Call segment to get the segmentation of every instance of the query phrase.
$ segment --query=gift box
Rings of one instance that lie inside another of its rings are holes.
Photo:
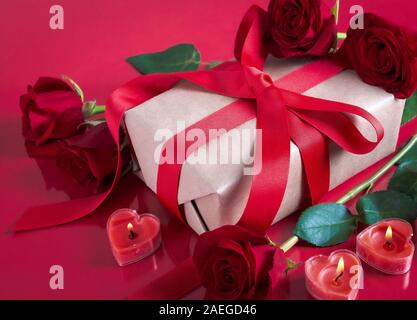
[[[239,220],[249,195],[252,176],[245,173],[252,160],[256,134],[246,134],[255,131],[257,119],[253,118],[231,131],[227,132],[203,145],[195,152],[201,155],[218,150],[215,158],[223,161],[202,164],[191,157],[186,160],[182,168],[179,185],[178,203],[183,205],[186,221],[198,234],[228,224],[236,224]],[[124,117],[124,123],[139,167],[138,175],[151,190],[157,192],[158,164],[161,151],[161,140],[157,138],[163,130],[165,136],[173,135],[235,101],[236,99],[207,91],[193,84],[184,81],[173,88],[127,111]],[[347,152],[329,140],[328,144],[330,167],[330,189],[332,189],[391,153],[395,150],[404,106],[404,100],[399,100],[380,88],[363,83],[353,71],[345,70],[302,93],[308,96],[351,104],[362,108],[372,114],[382,125],[386,135],[374,150],[366,154],[360,155]],[[276,223],[307,204],[307,187],[300,151],[295,144],[291,142],[289,176],[283,200],[274,220]],[[276,80],[312,62],[308,59],[280,59],[269,57],[264,70]],[[370,124],[357,116],[349,116],[363,135],[370,140],[375,140],[375,133]],[[240,148],[233,148],[233,135],[237,132],[248,138],[241,142]],[[222,151],[229,155],[226,159],[221,158]],[[236,163],[237,158],[243,160]]]

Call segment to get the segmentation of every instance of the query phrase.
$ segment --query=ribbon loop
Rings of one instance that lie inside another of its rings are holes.
[[[256,5],[252,5],[247,12],[242,20],[237,33],[235,41],[235,50],[234,48],[235,57],[241,65],[252,66],[262,71],[264,64],[267,53],[263,45],[263,39],[266,29],[266,11]]]
[[[282,94],[288,106],[292,109],[291,111],[332,140],[342,148],[352,153],[359,154],[369,153],[381,142],[384,136],[384,130],[380,122],[371,114],[367,111],[359,107],[344,103],[326,100],[298,94],[287,90],[282,90]],[[368,140],[355,125],[352,119],[347,117],[347,115],[357,116],[367,121],[374,129],[376,140],[372,141]]]

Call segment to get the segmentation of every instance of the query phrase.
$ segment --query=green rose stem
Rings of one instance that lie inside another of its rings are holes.
[[[87,101],[86,103],[85,101],[82,107],[82,111],[84,115],[85,118],[89,118],[95,115],[99,114],[104,113],[106,108],[105,105],[96,105],[96,102],[94,101]]]
[[[337,40],[345,40],[347,38],[347,34],[346,33],[338,32],[337,33]]]
[[[413,147],[417,144],[417,135],[414,135],[411,139],[395,156],[370,178],[348,192],[341,198],[335,202],[339,204],[344,204],[349,201],[353,199],[357,196],[362,192],[366,190],[370,190],[373,186],[376,181],[380,178],[392,167]],[[298,236],[293,235],[283,243],[280,245],[280,249],[281,249],[285,252],[289,251],[299,240]],[[270,240],[271,244],[274,245],[272,241]]]

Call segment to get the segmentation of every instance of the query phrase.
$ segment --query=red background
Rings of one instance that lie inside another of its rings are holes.
[[[55,168],[48,163],[36,161],[27,157],[21,134],[19,98],[29,83],[33,84],[40,75],[55,76],[65,74],[76,80],[84,90],[88,99],[96,98],[102,104],[112,90],[137,74],[123,59],[134,54],[161,50],[178,42],[192,42],[199,48],[205,61],[229,59],[232,55],[235,32],[246,9],[254,2],[266,7],[268,1],[238,0],[178,0],[174,1],[160,0],[88,0],[49,1],[45,0],[1,0],[0,5],[0,162],[0,298],[94,299],[98,298],[113,299],[125,298],[128,292],[141,286],[178,263],[189,254],[196,237],[189,229],[172,220],[156,199],[154,195],[133,177],[127,177],[105,205],[87,218],[64,226],[19,234],[4,233],[8,227],[28,206],[53,202],[69,198],[63,190],[64,181]],[[115,209],[126,206],[152,212],[162,217],[164,244],[155,256],[125,268],[118,268],[113,258],[106,238],[105,225],[108,215]],[[348,23],[350,5],[359,4],[366,10],[417,29],[417,3],[407,0],[341,0],[341,12],[340,31],[345,30]],[[365,290],[361,291],[360,298],[417,298],[417,287],[412,283],[417,274],[416,260],[412,272],[404,276],[385,276],[366,267]],[[303,273],[301,268],[291,273],[288,285],[282,294],[287,298],[308,298],[304,285]],[[65,290],[54,290],[49,289],[49,267],[55,264],[63,265],[65,272]],[[49,7],[55,3],[63,6],[65,15],[64,30],[50,30],[49,25]],[[279,242],[289,235],[295,219],[291,217],[270,231],[271,238]],[[330,253],[333,249],[317,249],[298,247],[289,254],[293,259],[303,261],[314,253]],[[188,297],[202,298],[202,290],[198,290]],[[353,239],[341,247],[354,249]]]

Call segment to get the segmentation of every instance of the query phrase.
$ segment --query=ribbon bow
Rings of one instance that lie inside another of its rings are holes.
[[[328,58],[312,62],[282,78],[275,81],[267,73],[263,72],[266,53],[262,45],[265,29],[266,12],[258,6],[252,6],[242,21],[235,41],[235,52],[236,62],[228,62],[208,71],[185,72],[164,74],[154,74],[138,77],[114,91],[107,102],[106,117],[109,128],[116,142],[119,141],[119,128],[124,112],[171,88],[180,80],[185,79],[213,92],[240,99],[188,127],[185,131],[197,128],[206,131],[219,128],[230,130],[251,119],[256,118],[256,128],[262,132],[262,145],[255,145],[255,166],[261,165],[262,169],[258,175],[254,175],[247,203],[238,224],[263,235],[272,222],[281,204],[286,188],[289,170],[290,154],[290,141],[294,142],[300,151],[304,166],[311,201],[316,202],[329,188],[330,172],[327,144],[328,138],[347,151],[359,154],[367,153],[374,149],[382,139],[384,134],[383,128],[376,118],[366,111],[356,106],[307,96],[302,93],[340,72],[344,69]],[[77,199],[61,203],[29,209],[15,225],[13,230],[22,230],[40,228],[65,223],[87,215],[99,206],[113,189],[121,173],[120,146],[118,142],[119,160],[116,174],[111,187],[105,193],[87,198]],[[186,221],[178,202],[178,190],[182,164],[178,163],[171,164],[163,163],[158,168],[157,193],[159,198],[170,211],[181,220]],[[375,130],[376,141],[368,141],[356,127],[347,114],[358,116],[369,122]],[[178,133],[171,142],[177,143]]]

